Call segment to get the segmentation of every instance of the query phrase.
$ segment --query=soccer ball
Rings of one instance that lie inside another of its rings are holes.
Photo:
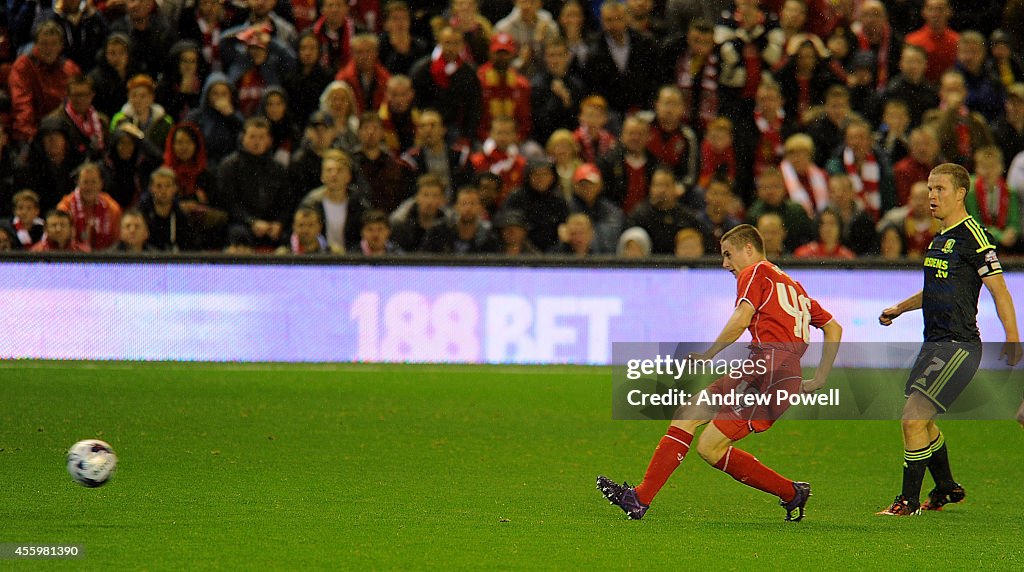
[[[106,483],[114,473],[117,463],[117,458],[111,446],[102,440],[89,439],[77,442],[69,450],[67,456],[67,469],[73,479],[82,486],[93,488],[98,487]]]

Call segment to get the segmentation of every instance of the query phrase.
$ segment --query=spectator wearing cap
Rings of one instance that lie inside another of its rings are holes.
[[[439,112],[448,131],[449,142],[457,141],[467,145],[476,135],[480,126],[482,96],[480,82],[474,66],[463,57],[465,46],[462,33],[449,25],[439,31],[438,45],[430,56],[420,59],[413,67],[410,74],[415,92],[415,103],[420,109],[433,108]]]
[[[546,252],[558,242],[558,226],[565,221],[569,213],[568,206],[562,196],[553,163],[546,159],[531,159],[524,172],[524,184],[509,196],[503,206],[503,211],[519,211],[527,223],[529,241],[540,250]]]
[[[173,40],[171,27],[157,8],[155,0],[131,0],[125,3],[126,9],[124,17],[111,24],[111,31],[124,33],[131,38],[131,59],[137,65],[139,73],[145,73],[155,77],[163,70],[164,59]]]
[[[506,210],[501,212],[495,217],[493,225],[500,235],[500,245],[499,252],[507,256],[538,255],[543,254],[528,238],[530,228],[522,212],[518,210]]]
[[[275,11],[278,4],[277,0],[250,0],[248,3],[249,11],[248,17],[244,22],[224,31],[220,47],[221,56],[224,69],[230,69],[234,58],[245,53],[244,46],[240,50],[236,44],[245,42],[237,36],[247,29],[258,29],[268,33],[283,46],[290,47],[296,45],[297,33],[295,27]],[[341,8],[347,12],[347,4],[342,0],[327,0],[341,4]]]
[[[927,53],[920,47],[909,43],[903,47],[899,62],[899,74],[892,78],[878,99],[884,101],[895,99],[903,100],[907,104],[912,128],[920,125],[926,111],[939,106],[938,89],[928,81],[925,75],[927,64]],[[876,109],[876,114],[882,110]]]
[[[584,213],[589,217],[594,231],[593,254],[615,254],[618,238],[624,227],[624,216],[622,210],[602,196],[603,182],[599,169],[593,163],[584,163],[577,168],[573,178],[573,196],[569,202],[569,213]]]
[[[482,115],[477,137],[481,140],[486,140],[491,121],[494,117],[503,116],[511,117],[515,120],[518,142],[525,142],[530,136],[532,129],[531,100],[531,90],[529,81],[510,65],[517,51],[517,44],[509,33],[498,32],[491,37],[490,48],[490,60],[478,68],[477,73],[481,88],[482,100]]]
[[[1014,53],[1012,49],[1010,35],[1002,29],[997,29],[989,36],[989,49],[990,57],[986,63],[990,68],[993,74],[998,77],[1004,88],[1009,88],[1015,83],[1024,81],[1024,64],[1019,55]]]
[[[60,107],[64,99],[69,78],[82,72],[76,64],[63,56],[64,32],[55,22],[47,21],[38,26],[34,34],[35,42],[30,53],[21,55],[14,61],[7,79],[9,88],[13,126],[12,139],[25,144],[33,138],[43,117]]]
[[[237,34],[237,41],[232,45],[234,50],[242,50],[231,61],[227,74],[237,90],[240,111],[246,118],[254,115],[258,110],[264,91],[271,86],[280,85],[293,74],[296,67],[296,60],[291,50],[276,39],[265,28],[249,28]]]
[[[370,34],[357,34],[351,41],[351,57],[348,63],[339,70],[334,79],[346,82],[352,87],[356,108],[359,114],[368,111],[376,111],[385,101],[387,86],[391,76],[387,69],[379,61],[379,41],[376,35]]]
[[[677,183],[672,170],[660,166],[653,174],[648,197],[634,209],[628,218],[625,227],[642,227],[650,238],[653,254],[671,254],[674,250],[675,235],[681,228],[699,228],[700,224],[692,213],[678,202],[683,190]]]
[[[1024,83],[1015,83],[1007,88],[1004,109],[1005,113],[992,124],[992,132],[996,143],[1003,152],[1004,157],[1012,158],[1024,150]]]
[[[161,105],[155,102],[155,94],[156,84],[148,75],[140,74],[128,81],[128,101],[122,108],[111,120],[111,129],[115,130],[120,126],[124,125],[127,131],[139,137],[144,137],[158,149],[162,149],[173,124],[172,120]]]
[[[925,0],[922,9],[924,25],[920,28],[907,34],[905,38],[905,43],[920,46],[928,55],[928,63],[925,75],[930,82],[938,83],[943,73],[951,68],[955,63],[957,55],[957,48],[960,37],[958,33],[949,27],[949,21],[952,13],[948,0]]]
[[[517,0],[515,7],[506,17],[498,21],[494,27],[494,32],[509,34],[521,49],[513,64],[525,77],[531,77],[541,69],[541,60],[543,56],[543,50],[546,43],[560,36],[558,26],[551,14],[542,8],[542,2],[538,0]]]
[[[122,33],[110,33],[101,49],[96,55],[96,64],[88,76],[93,80],[95,92],[94,105],[98,111],[110,117],[119,111],[127,99],[127,80],[135,74],[135,68],[130,59],[130,41],[127,35]]]

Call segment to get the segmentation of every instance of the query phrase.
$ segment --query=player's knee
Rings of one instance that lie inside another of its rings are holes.
[[[697,443],[697,452],[702,459],[709,464],[713,465],[718,462],[725,453],[729,443],[721,443],[713,439],[705,439],[702,434]]]
[[[914,435],[922,433],[927,433],[929,424],[932,422],[927,419],[904,418],[901,422],[902,430],[905,435]]]

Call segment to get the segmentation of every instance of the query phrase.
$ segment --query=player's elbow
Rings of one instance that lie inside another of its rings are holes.
[[[838,342],[841,340],[843,329],[837,320],[833,319],[822,328],[826,342]]]

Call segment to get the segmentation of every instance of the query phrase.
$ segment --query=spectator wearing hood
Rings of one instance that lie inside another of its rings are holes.
[[[196,124],[186,121],[175,125],[167,139],[162,163],[174,173],[175,191],[175,208],[180,210],[188,217],[199,236],[197,240],[201,246],[217,250],[222,247],[223,236],[228,217],[226,212],[212,205],[212,198],[217,197],[215,176],[208,168],[204,139],[200,129]]]
[[[186,117],[191,111],[198,108],[203,84],[208,71],[208,66],[202,57],[199,45],[190,40],[183,40],[174,44],[167,59],[167,66],[156,88],[156,100],[162,103],[173,121],[179,121]]]
[[[30,144],[27,159],[16,177],[17,187],[32,189],[39,194],[41,212],[47,212],[56,206],[60,199],[74,188],[72,182],[72,173],[85,158],[70,145],[67,127],[61,119],[56,117],[45,117],[40,124],[35,136]]]
[[[109,117],[117,113],[127,101],[127,80],[136,73],[136,68],[131,60],[130,50],[131,42],[128,36],[122,33],[112,33],[107,38],[101,50],[96,54],[96,64],[88,76],[93,80],[96,93],[93,104],[97,110]]]
[[[555,171],[554,165],[549,159],[534,159],[528,162],[524,171],[523,185],[509,196],[503,204],[503,211],[517,211],[521,214],[528,229],[528,239],[539,251],[546,252],[558,243],[558,228],[566,219],[569,214],[569,208],[563,197]]]
[[[244,120],[237,107],[233,85],[223,73],[214,72],[206,80],[200,100],[199,108],[189,114],[188,121],[196,123],[200,129],[206,144],[207,159],[211,169],[215,169],[221,160],[236,149]]]
[[[137,205],[147,185],[149,174],[161,164],[160,150],[128,125],[124,124],[113,132],[109,146],[105,154],[103,164],[106,171],[104,175],[106,191],[124,210]]]
[[[272,139],[272,152],[274,160],[283,166],[288,167],[293,152],[300,147],[300,133],[290,111],[289,99],[284,89],[279,86],[271,86],[264,91],[260,104],[258,114],[270,120]]]
[[[295,57],[288,47],[272,37],[269,32],[261,28],[248,28],[237,35],[238,42],[232,43],[230,48],[236,52],[231,59],[231,63],[227,68],[228,76],[237,90],[240,110],[244,116],[249,117],[257,112],[264,91],[270,86],[279,85],[294,72],[296,65]]]

